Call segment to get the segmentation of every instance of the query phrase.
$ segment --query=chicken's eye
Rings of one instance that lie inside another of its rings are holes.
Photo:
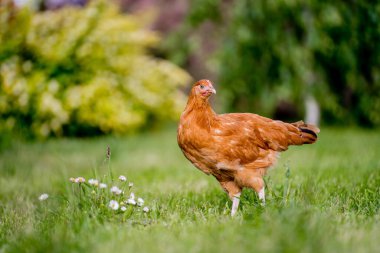
[[[200,85],[200,88],[203,89],[204,89],[204,85]]]

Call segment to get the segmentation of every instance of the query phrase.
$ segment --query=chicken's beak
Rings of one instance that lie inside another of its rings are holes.
[[[213,94],[216,94],[216,89],[215,91],[214,87],[210,86],[212,87],[209,87],[209,91]]]

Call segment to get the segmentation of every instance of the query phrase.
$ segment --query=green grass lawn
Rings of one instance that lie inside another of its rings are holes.
[[[231,203],[214,178],[205,175],[193,167],[183,156],[176,144],[176,133],[174,129],[131,137],[105,137],[93,139],[56,139],[41,143],[16,143],[0,153],[0,252],[307,252],[378,252],[380,245],[380,132],[355,129],[322,129],[319,141],[313,145],[294,147],[281,155],[280,163],[266,175],[267,189],[267,206],[261,207],[255,193],[249,189],[243,192],[241,205],[235,218],[229,216]],[[103,163],[107,145],[111,146],[110,166],[115,176],[122,174],[134,183],[133,191],[144,198],[146,203],[152,210],[148,213],[136,212],[128,219],[114,218],[111,211],[106,215],[94,215],[88,206],[76,209],[70,204],[71,188],[70,177],[83,176],[87,179],[94,176],[94,170],[100,175],[108,173]],[[37,197],[42,193],[49,193],[49,198],[41,203]]]

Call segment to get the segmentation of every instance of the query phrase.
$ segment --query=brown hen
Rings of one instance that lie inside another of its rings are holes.
[[[233,202],[231,212],[231,216],[236,213],[239,203],[242,188],[246,187],[254,189],[258,194],[260,200],[265,204],[264,182],[263,178],[268,168],[275,164],[279,152],[287,150],[288,146],[314,143],[317,139],[318,127],[309,124],[305,124],[301,121],[294,123],[288,123],[263,117],[256,114],[246,113],[215,114],[209,103],[209,97],[216,92],[209,80],[201,80],[193,84],[186,107],[180,118],[177,138],[179,146],[187,159],[206,174],[212,175],[218,180],[222,187],[226,191]]]

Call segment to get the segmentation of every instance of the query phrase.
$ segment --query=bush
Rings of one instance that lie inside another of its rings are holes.
[[[283,1],[246,0],[236,3],[227,36],[227,40],[222,49],[220,82],[231,101],[230,107],[243,109],[254,108],[261,112],[271,115],[279,100],[290,101],[294,104],[303,105],[304,98],[309,94],[314,94],[321,106],[323,121],[330,123],[353,123],[372,126],[380,126],[380,85],[380,70],[380,49],[375,42],[380,40],[380,4],[373,5],[371,1],[364,0],[347,3],[322,1]]]
[[[302,114],[306,97],[315,97],[321,108],[323,122],[332,124],[339,123],[343,124],[352,123],[369,126],[380,126],[380,48],[377,43],[380,39],[380,2],[365,0],[344,2],[340,1],[324,1],[310,0],[304,1],[282,0],[277,1],[259,0],[226,1],[218,0],[203,1],[193,0],[185,23],[179,31],[174,34],[169,42],[169,56],[185,65],[186,59],[199,55],[203,57],[208,45],[194,46],[194,41],[216,41],[217,48],[210,66],[214,66],[221,88],[219,94],[227,110],[252,111],[273,117],[277,106],[282,105],[293,106],[289,110],[298,110],[295,114]],[[184,32],[196,33],[198,37],[176,46],[176,35]],[[219,34],[202,34],[202,25],[211,24]],[[208,59],[200,59],[204,62]]]
[[[158,123],[171,119],[176,119],[183,108],[185,98],[178,88],[190,81],[189,74],[167,61],[155,58],[149,54],[149,49],[157,45],[159,38],[157,34],[145,28],[147,23],[143,16],[122,15],[115,6],[102,1],[93,1],[85,8],[68,7],[60,10],[35,13],[28,10],[15,9],[9,2],[3,1],[0,16],[0,116],[2,126],[22,128],[33,136],[46,137],[52,135],[85,135],[103,133],[112,133],[121,134],[140,129],[152,123]]]

